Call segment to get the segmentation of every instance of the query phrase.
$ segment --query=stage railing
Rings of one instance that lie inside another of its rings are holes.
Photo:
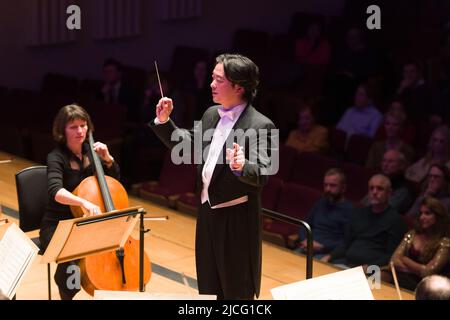
[[[300,227],[304,228],[306,231],[307,242],[306,257],[306,279],[312,278],[313,272],[313,241],[312,232],[310,227],[308,223],[299,219],[282,214],[278,212],[263,208],[262,210],[262,214],[271,218],[284,222]]]

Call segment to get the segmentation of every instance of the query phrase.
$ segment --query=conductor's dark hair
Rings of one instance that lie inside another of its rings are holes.
[[[53,129],[52,131],[54,140],[59,144],[64,144],[67,142],[65,132],[66,125],[70,122],[74,120],[82,120],[87,122],[88,129],[87,134],[94,131],[94,127],[90,117],[86,110],[80,106],[75,104],[71,104],[65,106],[60,109],[54,120],[53,125]]]
[[[257,92],[257,88],[259,84],[259,69],[255,63],[251,60],[243,55],[237,54],[220,54],[216,59],[216,64],[223,63],[225,77],[234,85],[238,85],[244,89],[243,98],[248,102],[252,102],[256,96]]]

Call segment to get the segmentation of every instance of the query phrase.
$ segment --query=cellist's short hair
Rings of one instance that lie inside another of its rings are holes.
[[[74,120],[82,120],[87,122],[88,129],[87,134],[94,131],[94,127],[90,117],[86,110],[82,107],[76,104],[72,104],[64,106],[60,109],[54,120],[52,133],[55,141],[60,144],[66,144],[65,128],[68,123]]]

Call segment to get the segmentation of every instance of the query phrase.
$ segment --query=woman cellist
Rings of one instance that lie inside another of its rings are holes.
[[[93,124],[87,112],[80,106],[73,104],[62,107],[53,121],[53,136],[57,146],[47,155],[48,187],[49,199],[47,209],[41,224],[40,240],[43,250],[47,247],[55,231],[59,221],[73,218],[70,206],[81,206],[91,215],[101,214],[100,207],[71,193],[80,183],[84,179],[93,175],[93,166],[88,154],[89,147],[87,143],[86,138],[93,129]],[[54,279],[58,286],[61,299],[66,300],[72,299],[81,288],[69,288],[67,279],[74,273],[67,273],[67,268],[79,261],[72,261],[58,265]],[[101,160],[105,173],[109,176],[119,179],[119,167],[110,154],[106,145],[97,141],[94,145],[94,150]]]

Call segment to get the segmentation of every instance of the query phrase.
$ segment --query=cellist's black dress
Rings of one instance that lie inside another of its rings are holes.
[[[44,217],[41,224],[40,237],[41,247],[45,250],[49,243],[55,231],[59,221],[73,218],[71,211],[69,206],[61,204],[55,201],[55,196],[58,191],[63,188],[71,192],[86,178],[93,175],[93,167],[88,156],[88,151],[89,147],[88,143],[84,143],[82,148],[83,160],[81,160],[77,157],[64,145],[59,145],[47,155],[48,203]],[[74,271],[66,268],[77,263],[77,261],[63,263],[58,265],[55,275],[55,281],[59,288],[62,298],[67,299],[71,299],[81,288],[72,286],[77,283],[73,277]],[[104,164],[103,167],[106,175],[119,179],[120,173],[118,164],[115,161],[109,170]]]

